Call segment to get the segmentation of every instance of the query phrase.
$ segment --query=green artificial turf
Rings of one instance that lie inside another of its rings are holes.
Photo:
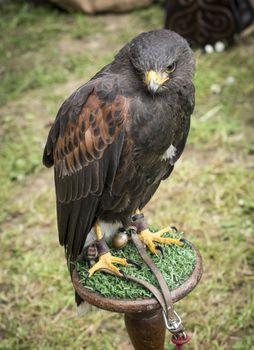
[[[87,262],[77,263],[77,267],[82,284],[86,287],[101,294],[106,297],[132,299],[148,297],[152,296],[151,292],[140,285],[131,281],[127,281],[121,278],[107,274],[108,273],[97,272],[90,278],[86,278],[89,267]],[[149,253],[155,263],[163,274],[168,285],[171,290],[174,289],[180,285],[191,275],[195,265],[195,252],[189,244],[185,243],[183,246],[171,245],[163,245],[164,253],[164,259],[160,252],[157,256]],[[121,250],[113,249],[111,251],[113,255],[124,258],[132,259],[142,266],[142,268],[138,269],[134,267],[119,267],[127,274],[140,278],[149,282],[158,287],[158,283],[156,279],[144,262],[140,256],[132,241],[129,241],[126,247]],[[182,234],[174,235],[176,234],[168,233],[164,237],[182,237]]]

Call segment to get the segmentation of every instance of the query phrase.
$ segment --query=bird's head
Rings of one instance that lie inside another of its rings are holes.
[[[154,95],[163,91],[172,89],[174,86],[178,86],[185,82],[192,79],[195,69],[195,62],[193,53],[186,40],[176,33],[171,31],[162,29],[143,33],[134,38],[129,45],[129,57],[136,74],[140,77],[150,93]]]

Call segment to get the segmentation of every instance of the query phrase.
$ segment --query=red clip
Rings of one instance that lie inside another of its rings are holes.
[[[176,345],[176,346],[175,350],[181,350],[183,349],[183,345],[188,343],[190,341],[190,337],[188,335],[184,336],[179,336],[179,335],[177,336],[173,335],[171,339],[172,343]]]

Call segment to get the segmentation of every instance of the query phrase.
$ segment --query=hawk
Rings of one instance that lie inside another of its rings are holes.
[[[95,239],[102,240],[105,235],[107,241],[118,226],[127,228],[132,222],[132,216],[143,208],[151,198],[162,181],[170,175],[185,146],[190,126],[190,119],[194,106],[194,87],[192,80],[195,69],[194,55],[186,40],[174,32],[164,29],[142,33],[124,46],[115,57],[113,61],[100,70],[92,79],[79,88],[62,104],[49,133],[43,156],[43,162],[46,167],[54,166],[59,243],[65,247],[66,255],[69,262],[75,262],[85,247]],[[179,240],[161,237],[169,228],[153,233],[147,227],[139,232],[140,237],[153,254],[158,252],[158,243],[181,244]],[[122,273],[115,264],[129,265],[130,261],[114,256],[107,250],[89,271],[90,276],[99,269],[106,268],[118,274]]]

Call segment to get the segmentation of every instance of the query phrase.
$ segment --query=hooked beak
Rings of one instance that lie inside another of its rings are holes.
[[[167,73],[168,72],[160,72],[162,71],[157,72],[153,70],[151,70],[147,72],[145,76],[145,84],[146,84],[148,89],[151,93],[155,93],[163,83],[165,83],[168,79],[169,81],[169,77]]]

